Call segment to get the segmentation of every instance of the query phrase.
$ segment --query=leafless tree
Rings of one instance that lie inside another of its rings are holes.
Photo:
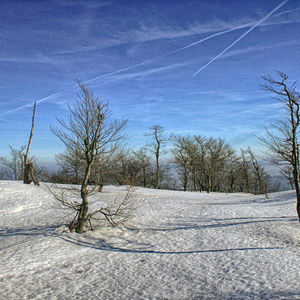
[[[69,175],[70,179],[66,182],[64,183],[72,183],[79,184],[81,183],[82,175],[84,171],[84,162],[82,158],[83,155],[79,153],[80,149],[78,144],[78,147],[74,149],[69,148],[65,149],[65,151],[54,156],[62,172],[63,171]]]
[[[288,166],[280,166],[280,172],[288,181],[291,188],[291,189],[295,189],[293,177],[293,169],[291,165],[286,165]]]
[[[180,175],[183,186],[183,191],[187,191],[190,180],[191,175],[190,168],[191,164],[191,160],[189,148],[191,140],[189,136],[185,137],[183,137],[179,135],[174,135],[176,136],[172,136],[172,139],[174,144],[174,148],[172,149],[173,159],[173,163],[174,163],[179,174]]]
[[[241,158],[238,163],[239,164],[239,168],[238,169],[239,175],[238,184],[241,192],[251,193],[251,168],[251,163],[246,154],[247,154],[245,150],[241,149]]]
[[[0,180],[5,180],[9,179],[9,171],[7,167],[1,167],[0,170]]]
[[[258,194],[259,193],[266,194],[269,182],[269,176],[262,166],[259,164],[250,148],[242,151],[241,157],[237,156],[233,148],[223,139],[208,138],[201,136],[195,136],[193,137],[176,135],[172,137],[174,147],[172,150],[173,160],[184,190],[198,191],[231,192],[240,191]]]
[[[249,145],[245,151],[245,152],[249,154],[250,159],[249,161],[251,164],[251,168],[249,168],[250,172],[252,173],[253,183],[253,188],[252,192],[255,194],[267,194],[270,176],[258,162],[253,152],[250,148]]]
[[[116,151],[112,151],[111,153],[104,153],[98,157],[97,157],[93,171],[91,175],[91,182],[99,186],[98,192],[102,192],[103,188],[106,184],[114,184],[115,182],[115,175],[114,177],[115,167],[117,162],[119,158],[118,152],[119,154],[120,149],[116,149]]]
[[[5,157],[0,157],[0,162],[4,165],[9,169],[10,169],[12,173],[15,180],[21,180],[23,179],[24,167],[24,163],[23,158],[24,154],[25,146],[21,146],[20,149],[16,149],[9,145],[10,151],[10,157],[9,159]]]
[[[88,223],[91,230],[95,230],[92,221],[100,221],[104,219],[101,216],[111,225],[115,227],[123,223],[133,216],[133,213],[137,207],[137,203],[133,196],[134,192],[134,188],[131,186],[126,186],[125,194],[121,191],[113,198],[108,195],[107,198],[105,192],[101,194],[101,198],[97,197],[97,194],[93,188],[89,185],[88,190],[93,192],[90,194],[89,205],[97,208],[87,213],[87,218],[86,223]],[[69,225],[70,232],[74,231],[81,233],[77,228],[79,214],[82,206],[82,202],[77,201],[80,190],[79,186],[57,185],[48,185],[44,185],[56,200],[56,207],[66,211],[66,217],[75,212],[75,216]]]
[[[136,185],[136,178],[139,171],[138,167],[135,163],[131,149],[123,148],[115,154],[114,159],[113,158],[114,163],[112,169],[110,173],[111,180],[116,182],[121,185]]]
[[[81,200],[81,204],[74,204],[66,203],[66,205],[71,205],[77,212],[75,219],[70,226],[70,230],[74,230],[79,233],[83,232],[86,225],[96,213],[101,213],[105,215],[104,211],[100,209],[93,212],[89,212],[89,195],[96,190],[88,188],[94,164],[98,157],[105,154],[111,153],[117,149],[124,136],[122,132],[126,125],[127,120],[119,121],[111,118],[111,112],[108,107],[108,103],[94,96],[93,91],[80,81],[77,81],[82,92],[78,97],[73,107],[69,106],[69,116],[67,121],[56,118],[63,129],[61,129],[51,126],[51,130],[65,145],[69,151],[74,151],[79,148],[79,153],[80,157],[85,163],[85,169],[80,192]],[[106,215],[107,219],[110,216]]]
[[[207,169],[206,174],[208,189],[207,191],[215,191],[224,189],[223,185],[223,179],[226,169],[226,162],[231,161],[234,156],[234,151],[230,145],[226,143],[224,139],[219,139],[209,138],[206,143],[207,151]]]
[[[150,156],[148,154],[146,149],[145,148],[141,148],[137,151],[133,151],[134,157],[134,161],[138,167],[139,171],[138,175],[137,176],[137,184],[142,186],[145,187],[149,187],[150,185],[151,179],[153,176],[153,170]]]
[[[163,148],[164,148],[166,144],[169,140],[164,134],[164,127],[160,125],[153,125],[148,128],[152,131],[149,133],[144,134],[151,137],[152,138],[152,142],[148,143],[147,148],[148,148],[150,152],[154,153],[155,157],[156,165],[156,182],[155,187],[156,189],[160,187],[161,179],[160,161],[160,157],[161,155],[166,153]]]
[[[296,82],[295,82],[288,86],[288,76],[281,72],[277,71],[277,75],[279,76],[279,80],[275,80],[269,75],[261,77],[265,80],[265,85],[262,85],[263,90],[269,91],[275,94],[278,101],[283,105],[287,112],[287,115],[281,119],[276,121],[276,123],[271,125],[277,131],[276,133],[266,130],[266,136],[262,137],[258,138],[266,147],[269,155],[272,157],[271,162],[280,166],[289,165],[292,167],[293,173],[293,177],[297,200],[296,209],[299,221],[300,221],[300,199],[299,156],[299,143],[298,145],[299,131],[300,117],[299,113],[300,95],[296,88]]]
[[[173,137],[174,147],[172,151],[173,155],[173,160],[176,165],[183,182],[183,189],[187,190],[188,186],[193,191],[200,190],[198,191],[206,190],[207,192],[214,191],[234,190],[236,176],[234,172],[236,167],[235,165],[237,158],[233,149],[222,139],[207,138],[202,136],[196,136],[192,137],[188,136],[184,137],[178,136]]]

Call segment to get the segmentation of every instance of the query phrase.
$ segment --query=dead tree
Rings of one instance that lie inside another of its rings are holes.
[[[24,157],[24,162],[25,166],[24,173],[24,177],[23,181],[25,184],[29,184],[33,181],[35,185],[40,185],[38,180],[35,178],[34,173],[34,166],[32,162],[30,162],[29,157],[29,153],[32,140],[33,136],[34,125],[36,108],[36,103],[35,101],[34,106],[32,121],[32,125],[29,140],[26,153]]]
[[[108,108],[108,102],[105,102],[94,96],[93,91],[80,81],[77,82],[82,91],[82,95],[79,95],[77,100],[73,107],[69,106],[69,116],[67,122],[61,119],[57,119],[63,129],[58,129],[54,127],[50,127],[52,132],[63,142],[69,151],[74,150],[79,148],[78,154],[81,155],[81,159],[85,162],[85,168],[80,193],[81,203],[76,206],[77,214],[74,221],[70,226],[70,230],[74,230],[79,233],[83,232],[85,227],[95,212],[89,212],[89,203],[88,196],[96,190],[88,188],[94,164],[100,156],[114,152],[119,147],[119,143],[124,137],[121,132],[125,127],[127,120],[118,121],[110,118],[111,112]],[[101,212],[99,209],[97,212]]]
[[[287,85],[288,76],[281,72],[277,71],[277,75],[280,77],[278,81],[272,78],[270,75],[261,77],[267,82],[262,87],[265,91],[270,91],[276,94],[276,99],[281,103],[288,112],[287,116],[279,120],[271,126],[277,131],[277,134],[266,130],[266,137],[259,137],[259,140],[267,147],[268,153],[272,157],[271,162],[280,166],[287,165],[291,165],[293,172],[293,178],[297,201],[296,208],[299,221],[300,221],[300,194],[299,145],[298,140],[300,120],[299,108],[300,102],[300,95],[296,88],[296,84],[295,82],[289,86]]]

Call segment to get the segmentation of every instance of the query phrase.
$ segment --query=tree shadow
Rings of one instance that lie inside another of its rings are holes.
[[[295,217],[291,216],[287,216],[283,217],[267,217],[253,218],[249,217],[233,218],[225,218],[221,219],[211,218],[190,218],[188,222],[186,219],[187,218],[175,217],[173,222],[168,222],[167,225],[161,224],[157,227],[149,226],[141,228],[136,227],[134,228],[126,228],[130,230],[159,231],[169,231],[188,230],[192,229],[197,230],[212,228],[217,228],[234,226],[254,224],[255,223],[283,222],[296,222],[299,220]]]
[[[181,251],[174,251],[154,249],[158,246],[150,243],[138,241],[134,240],[134,237],[125,238],[118,235],[108,236],[106,239],[93,237],[83,234],[70,233],[59,229],[63,224],[52,226],[47,225],[23,228],[8,228],[0,230],[0,237],[27,236],[50,236],[59,238],[69,243],[83,247],[88,247],[94,249],[113,252],[132,253],[163,254],[184,254],[207,253],[212,253],[238,251],[249,251],[275,249],[283,249],[287,247],[277,245],[254,247],[245,247],[213,249],[200,249]],[[240,218],[225,218],[221,219],[209,218],[199,220],[198,218],[187,222],[184,218],[176,217],[173,223],[168,223],[166,227],[162,224],[156,227],[152,226],[125,228],[128,233],[143,232],[147,233],[180,231],[183,230],[203,230],[211,228],[220,228],[257,223],[284,222],[290,222],[297,221],[297,218],[289,216],[284,217],[276,217],[248,218],[244,217]]]
[[[17,236],[33,236],[44,235],[42,236],[51,235],[55,235],[55,232],[62,224],[58,225],[55,225],[51,226],[47,225],[41,226],[25,227],[19,228],[8,228],[0,229],[0,237]]]
[[[154,245],[152,245],[149,243],[144,243],[133,241],[119,237],[119,245],[114,244],[107,241],[103,239],[79,239],[73,236],[65,235],[65,236],[61,235],[58,237],[65,241],[79,246],[86,247],[94,249],[103,251],[116,252],[126,253],[147,254],[162,254],[166,255],[185,254],[210,253],[226,252],[239,251],[248,251],[265,250],[284,249],[284,247],[243,247],[233,248],[211,249],[200,249],[181,251],[172,251],[156,250]]]

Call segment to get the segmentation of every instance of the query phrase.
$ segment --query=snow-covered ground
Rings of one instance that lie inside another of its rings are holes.
[[[0,181],[0,201],[1,205],[0,218],[0,259],[1,263],[0,276],[0,299],[205,299],[300,299],[300,225],[296,218],[295,205],[295,195],[293,191],[270,194],[268,200],[263,196],[256,196],[245,194],[195,193],[137,188],[133,196],[140,204],[133,219],[122,228],[101,227],[95,231],[82,234],[69,233],[63,225],[71,219],[62,219],[62,212],[53,208],[53,200],[43,187],[29,186],[13,181]],[[126,192],[124,187],[108,186],[99,197],[113,197]]]

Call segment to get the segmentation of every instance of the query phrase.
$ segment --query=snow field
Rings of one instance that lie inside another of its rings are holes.
[[[293,191],[270,194],[268,200],[263,196],[255,196],[247,194],[194,193],[136,188],[133,197],[140,203],[134,217],[122,227],[112,228],[103,224],[95,231],[82,234],[70,233],[64,226],[71,218],[64,218],[65,213],[54,208],[51,196],[42,187],[28,186],[12,181],[0,181],[0,234],[1,269],[0,274],[0,296],[5,299],[181,299],[299,299],[300,229],[295,210],[295,195]],[[106,197],[115,197],[126,193],[126,188],[109,186],[99,195],[100,200]]]

